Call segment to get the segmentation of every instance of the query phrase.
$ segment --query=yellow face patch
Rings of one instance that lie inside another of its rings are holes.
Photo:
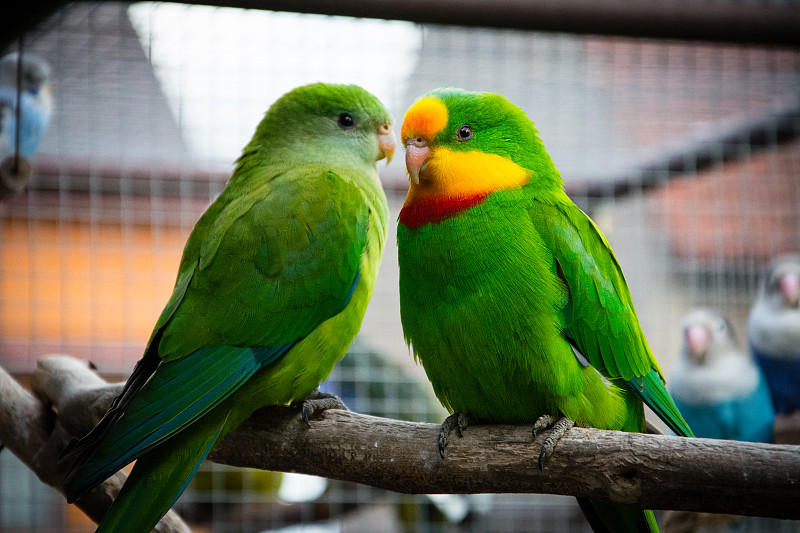
[[[404,145],[409,138],[420,137],[431,141],[436,135],[436,134],[446,127],[448,120],[448,112],[446,106],[440,99],[433,97],[426,97],[419,100],[411,106],[405,115],[401,131],[401,139]]]
[[[528,182],[531,173],[509,159],[495,154],[489,154],[477,151],[466,152],[456,151],[441,146],[433,148],[431,156],[428,160],[425,174],[418,185],[412,182],[405,204],[409,205],[419,199],[435,197],[444,198],[464,198],[487,194],[492,192],[520,187]]]

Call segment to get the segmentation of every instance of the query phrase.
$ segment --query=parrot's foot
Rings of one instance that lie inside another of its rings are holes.
[[[544,440],[537,462],[539,470],[543,470],[547,460],[552,454],[556,445],[567,430],[574,426],[575,422],[566,417],[562,417],[558,420],[550,415],[543,415],[535,423],[532,431],[534,439],[539,431],[552,427],[552,431]]]
[[[461,413],[456,413],[447,417],[440,428],[438,443],[440,456],[444,460],[445,449],[449,441],[449,436],[452,431],[456,429],[459,437],[463,437],[463,433],[467,428],[470,422],[469,416]]]
[[[334,409],[349,410],[340,398],[335,395],[318,391],[316,391],[300,403],[302,419],[310,428],[310,419],[315,413],[330,409]]]
[[[558,419],[550,415],[546,414],[539,417],[535,423],[532,430],[532,434],[535,440],[537,435],[542,431],[553,427]]]

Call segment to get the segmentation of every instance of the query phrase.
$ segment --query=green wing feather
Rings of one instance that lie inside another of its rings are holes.
[[[146,352],[120,396],[93,431],[63,452],[62,461],[77,458],[66,480],[65,490],[71,500],[209,412],[237,389],[260,368],[274,362],[321,323],[344,309],[359,280],[359,263],[366,244],[370,212],[356,186],[331,171],[310,179],[288,172],[277,188],[271,180],[245,191],[235,191],[232,202],[223,194],[199,221],[187,243],[174,291],[158,321]]]
[[[77,445],[64,455],[65,459],[78,457],[65,480],[65,492],[70,502],[120,469],[183,430],[225,400],[261,367],[286,353],[291,344],[264,350],[227,346],[216,349],[203,349],[179,359],[162,363],[149,379],[126,404],[124,414],[114,419],[114,423],[107,426],[91,448]]]
[[[169,317],[162,316],[158,321],[164,324],[158,352],[164,360],[180,357],[202,348],[226,345],[253,346],[275,346],[292,342],[304,336],[339,309],[355,278],[366,242],[369,222],[369,209],[356,185],[330,171],[311,178],[303,173],[289,171],[284,175],[241,191],[234,189],[223,200],[227,205],[204,226],[208,232],[197,246],[191,238],[187,245],[195,271],[183,298]]]
[[[105,516],[96,533],[114,533],[151,531],[155,517],[163,516],[176,501],[220,436],[228,419],[221,413],[217,413],[221,416],[203,418],[202,423],[192,425],[159,447],[158,452],[146,454],[137,461],[115,501],[111,511]]]
[[[566,320],[566,332],[580,351],[596,369],[608,378],[621,378],[675,433],[686,436],[694,436],[664,386],[663,375],[642,331],[627,285],[618,262],[608,242],[590,218],[564,195],[558,203],[536,202],[530,213],[538,228],[547,228],[541,232],[554,254],[570,294],[569,304],[565,310]]]

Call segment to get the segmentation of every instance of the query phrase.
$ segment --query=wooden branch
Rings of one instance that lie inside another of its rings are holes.
[[[73,436],[85,434],[97,422],[121,388],[122,384],[109,385],[90,369],[86,363],[67,356],[51,356],[40,361],[31,382],[35,397],[24,389],[0,366],[0,441],[44,482],[63,493],[64,465],[59,465],[57,460],[60,453]],[[123,472],[119,472],[77,500],[75,504],[97,523],[103,517],[127,478]],[[190,533],[189,527],[171,510],[153,530],[161,533]],[[58,414],[50,406],[58,407]]]
[[[462,439],[451,438],[444,461],[440,458],[437,445],[439,425],[402,422],[341,411],[326,411],[307,428],[292,408],[275,406],[261,410],[221,442],[208,458],[212,461],[237,466],[311,474],[361,483],[404,493],[546,493],[587,497],[654,509],[671,509],[800,519],[800,446],[778,445],[639,434],[577,428],[570,429],[559,442],[543,473],[535,465],[544,435],[533,441],[530,426],[469,426]]]
[[[452,438],[444,460],[439,457],[437,446],[438,425],[396,421],[341,411],[326,411],[308,427],[300,420],[297,409],[275,406],[258,411],[237,430],[224,439],[208,458],[213,461],[236,466],[305,473],[366,484],[404,493],[547,493],[589,497],[655,509],[673,509],[800,519],[800,446],[762,444],[637,434],[574,428],[562,438],[543,473],[535,467],[543,435],[533,441],[528,426],[469,426],[463,438]],[[40,363],[33,385],[59,408],[59,417],[91,418],[79,408],[70,409],[69,389],[82,391],[84,406],[110,390],[97,386],[92,394],[86,387],[46,387],[44,383],[54,384],[64,362],[61,358]],[[67,427],[82,428],[89,427],[85,419],[60,422]],[[72,375],[66,381],[84,382],[84,378]],[[98,411],[103,401],[93,403]],[[0,403],[7,404],[3,394]]]

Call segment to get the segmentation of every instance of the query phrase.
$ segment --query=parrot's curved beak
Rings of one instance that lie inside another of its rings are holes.
[[[780,277],[780,289],[783,295],[784,299],[788,306],[796,308],[800,305],[800,276],[795,273],[787,273]]]
[[[690,358],[697,363],[702,365],[705,361],[706,354],[710,341],[710,333],[707,328],[701,325],[693,325],[686,328],[685,333],[685,338]]]
[[[396,144],[394,132],[390,123],[384,123],[377,129],[376,133],[378,138],[379,152],[378,160],[385,158],[387,159],[386,166],[390,163],[394,156]]]
[[[427,141],[420,137],[416,137],[407,139],[405,146],[405,158],[407,171],[412,182],[418,185],[420,184],[420,176],[424,177],[425,172],[427,169],[427,161],[431,154],[431,150]]]

